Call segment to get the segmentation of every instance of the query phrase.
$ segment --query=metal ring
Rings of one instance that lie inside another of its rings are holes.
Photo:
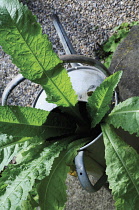
[[[110,74],[108,71],[108,70],[102,63],[97,60],[90,57],[85,56],[81,55],[74,54],[70,54],[68,55],[63,55],[59,57],[64,63],[82,63],[87,64],[91,66],[93,66],[97,68],[103,72],[106,76],[109,76]]]
[[[109,75],[109,74],[105,66],[98,61],[89,57],[84,56],[80,55],[72,54],[73,55],[68,55],[60,56],[60,59],[63,60],[64,63],[68,62],[71,63],[69,62],[78,63],[84,63],[92,65],[90,66],[98,67],[104,74]],[[26,78],[23,77],[22,74],[18,74],[7,86],[4,91],[2,95],[2,106],[6,105],[7,104],[7,100],[9,95],[14,88],[20,83],[26,79]]]
[[[9,82],[4,91],[2,95],[2,106],[6,105],[7,104],[7,100],[9,95],[14,88],[20,83],[26,79],[21,75],[23,74],[19,74],[10,82]]]
[[[104,173],[101,177],[96,183],[97,184],[93,185],[92,184],[89,179],[86,171],[83,158],[84,156],[84,151],[79,151],[78,155],[75,157],[75,161],[76,169],[78,176],[80,182],[83,188],[87,191],[91,193],[93,193],[97,191],[106,183],[107,179],[107,175]]]
[[[101,132],[98,136],[86,145],[80,148],[79,151],[81,151],[85,149],[95,143],[102,135],[102,134]]]

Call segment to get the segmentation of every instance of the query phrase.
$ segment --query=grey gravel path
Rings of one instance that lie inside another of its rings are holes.
[[[32,11],[37,17],[43,28],[43,32],[48,34],[51,41],[52,41],[54,50],[60,55],[65,54],[60,42],[52,23],[51,16],[54,12],[58,13],[58,14],[75,49],[78,54],[82,54],[88,56],[94,57],[93,50],[97,41],[100,45],[105,39],[112,34],[112,29],[123,22],[128,22],[135,21],[139,20],[139,0],[94,0],[92,1],[86,0],[22,0],[22,2],[27,3],[29,7]],[[67,191],[68,195],[68,199],[67,204],[65,210],[79,210],[83,209],[88,210],[110,210],[114,209],[112,197],[109,192],[104,189],[102,189],[98,192],[94,194],[90,194],[82,190],[76,178],[70,176],[67,180],[68,189]],[[9,104],[16,104],[24,106],[30,106],[32,102],[36,96],[40,88],[38,85],[26,81],[20,85],[9,98]],[[2,76],[0,91],[0,98],[3,90],[9,81],[18,73],[18,69],[12,63],[9,58],[9,56],[4,53],[0,47],[0,79]]]

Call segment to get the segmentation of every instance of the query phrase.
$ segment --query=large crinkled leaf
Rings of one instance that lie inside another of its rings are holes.
[[[9,106],[0,106],[0,132],[17,137],[32,137],[37,136],[46,139],[50,137],[53,137],[73,132],[74,128],[75,130],[75,125],[73,121],[71,125],[71,120],[70,120],[64,116],[57,113],[50,113],[46,111],[33,108],[29,107]]]
[[[39,205],[41,208],[43,210],[47,209],[52,210],[63,210],[66,200],[66,190],[67,188],[65,182],[69,168],[66,164],[66,152],[61,152],[60,156],[59,157],[55,159],[52,169],[49,176],[42,180],[38,190],[39,196]]]
[[[129,132],[131,134],[136,133],[138,137],[139,135],[139,97],[134,97],[130,98],[121,103],[118,104],[112,111],[109,115],[107,119],[106,120],[108,123],[113,125],[114,127],[119,128],[121,126],[124,130]]]
[[[105,153],[106,163],[107,167],[106,172],[108,176],[108,180],[110,184],[110,189],[112,189],[112,194],[113,192],[114,199],[116,202],[115,204],[118,210],[124,209],[123,210],[129,209],[132,210],[138,209],[139,205],[139,156],[135,150],[130,146],[125,143],[115,132],[112,126],[107,125],[109,124],[103,124],[102,127],[103,134],[105,146]]]
[[[24,156],[24,160],[20,164],[14,165],[10,165],[2,174],[0,185],[0,209],[3,210],[10,210],[21,209],[22,201],[27,199],[28,193],[31,191],[36,179],[41,180],[46,176],[48,176],[50,172],[54,159],[59,156],[60,153],[68,143],[70,141],[66,141],[65,140],[61,141],[49,144],[47,142],[47,145],[43,144],[30,149],[26,152]]]
[[[25,150],[26,150],[32,146],[36,144],[38,144],[38,145],[43,142],[43,139],[36,137],[29,137],[17,138],[10,135],[9,137],[7,134],[0,134],[0,171],[2,171],[3,170],[5,166],[7,166],[12,159],[20,152],[20,153]]]
[[[0,147],[0,173],[4,168],[4,167],[8,165],[9,163],[17,153],[19,148],[18,146],[10,146],[5,148],[1,148],[1,144]],[[7,142],[12,141],[10,140],[14,137],[10,136],[5,135],[7,134],[2,134],[1,132],[0,137],[0,144],[3,142]]]
[[[96,88],[95,92],[90,96],[88,100],[87,107],[89,114],[91,117],[91,126],[94,127],[99,123],[108,111],[110,108],[110,104],[112,100],[113,92],[117,85],[122,75],[122,72],[120,71],[118,71],[104,80],[100,85],[100,86]]]
[[[88,142],[88,138],[84,139],[77,140],[69,144],[66,150],[62,151],[59,157],[54,160],[54,165],[53,163],[52,169],[49,176],[42,180],[38,188],[39,198],[39,206],[40,206],[42,210],[47,210],[45,209],[52,210],[63,210],[67,199],[66,190],[67,188],[65,183],[67,176],[67,174],[70,170],[69,166],[72,165],[73,165],[73,161],[75,157],[77,154],[78,149],[87,142]]]
[[[77,97],[72,87],[70,80],[66,71],[61,64],[62,62],[54,52],[52,49],[52,45],[48,39],[47,35],[42,35],[42,30],[39,23],[36,20],[35,16],[33,16],[30,10],[25,6],[17,0],[0,0],[0,44],[6,53],[12,56],[13,63],[19,67],[21,72],[25,78],[42,85],[47,94],[47,100],[60,106],[70,107],[74,106],[77,102]]]
[[[47,116],[48,116],[50,112],[38,109],[37,109],[30,107],[11,106],[0,106],[0,121],[3,122],[10,122],[10,121],[15,123],[16,124],[20,123],[30,125],[40,126],[46,122]]]

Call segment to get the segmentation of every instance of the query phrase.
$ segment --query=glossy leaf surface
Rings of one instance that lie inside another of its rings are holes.
[[[89,140],[84,138],[84,139],[77,140],[69,144],[65,150],[61,152],[60,156],[54,160],[54,165],[53,163],[52,169],[48,177],[47,177],[43,180],[41,182],[38,189],[39,197],[39,204],[42,210],[48,209],[51,210],[63,210],[65,205],[67,195],[66,194],[66,190],[67,188],[65,183],[67,176],[67,174],[70,170],[69,166],[72,165],[74,165],[73,162],[74,159],[77,154],[78,149],[86,143]]]
[[[50,113],[46,111],[33,108],[29,107],[9,106],[0,106],[0,132],[10,135],[14,137],[30,137],[37,136],[46,139],[48,138],[70,133],[74,131],[75,129],[75,123],[69,119],[64,116],[57,113]]]
[[[122,75],[122,72],[120,71],[118,71],[104,80],[100,85],[100,86],[96,88],[95,92],[89,97],[87,105],[88,110],[89,114],[91,117],[91,126],[94,127],[99,123],[108,111],[110,108],[110,104],[112,100],[113,92],[117,85]]]
[[[34,138],[31,137],[17,138],[10,136],[1,133],[0,136],[0,171],[2,171],[3,170],[5,166],[7,166],[12,159],[20,152],[24,151],[25,150],[31,146],[38,144],[43,141],[41,138],[34,137]]]
[[[23,156],[23,160],[20,164],[14,165],[10,165],[3,173],[1,178],[0,187],[0,209],[3,210],[7,209],[8,210],[13,210],[16,208],[14,207],[21,209],[22,201],[27,199],[28,193],[31,191],[36,179],[41,180],[46,176],[48,176],[50,172],[54,159],[59,156],[60,153],[63,149],[66,144],[65,141],[60,142],[53,143],[48,145],[50,146],[45,148],[45,146],[49,146],[43,144],[32,148],[26,152]]]
[[[128,209],[133,210],[138,209],[139,203],[139,156],[135,150],[130,146],[125,143],[115,132],[112,126],[107,125],[109,124],[103,124],[102,127],[103,134],[105,146],[105,153],[106,163],[107,167],[106,172],[108,176],[108,180],[110,184],[110,188],[112,189],[112,193],[116,202],[115,204],[117,209],[119,210],[123,209]]]
[[[112,111],[109,115],[106,121],[110,124],[117,128],[121,127],[126,131],[127,131],[131,134],[136,133],[138,137],[139,135],[139,97],[134,97],[130,98],[121,103],[118,104]]]
[[[36,21],[36,17],[32,15],[31,11],[25,6],[17,0],[0,0],[0,44],[5,52],[10,55],[11,55],[13,63],[19,67],[21,72],[24,77],[36,83],[41,84],[47,95],[47,101],[50,102],[67,107],[73,107],[77,102],[77,97],[72,87],[70,80],[66,71],[61,65],[62,61],[61,61],[53,50],[50,42],[47,35],[42,35],[42,30],[39,23]]]

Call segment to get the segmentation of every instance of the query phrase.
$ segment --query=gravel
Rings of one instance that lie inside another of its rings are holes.
[[[110,0],[109,1],[103,0],[96,1],[80,0],[77,1],[73,0],[36,0],[32,1],[26,0],[22,0],[23,3],[27,4],[33,13],[37,16],[38,20],[42,26],[44,33],[48,34],[50,40],[52,41],[54,50],[60,55],[65,53],[52,23],[51,16],[53,13],[57,13],[71,41],[76,52],[83,55],[94,57],[94,53],[93,51],[97,43],[102,44],[112,33],[114,27],[120,24],[125,21],[126,22],[137,21],[139,18],[138,7],[139,9],[139,0],[133,1],[121,0],[123,1],[114,0],[116,1]],[[37,85],[26,81],[15,89],[9,98],[9,104],[16,105],[31,106],[32,102],[38,93],[41,88]],[[2,82],[1,87],[0,96],[8,83],[14,76],[18,74],[19,69],[13,65],[9,58],[9,56],[4,53],[0,47],[0,72],[2,72]],[[20,94],[23,97],[19,97]]]
[[[53,13],[57,13],[72,43],[74,48],[78,54],[82,54],[88,56],[94,57],[94,53],[93,50],[97,43],[102,44],[112,33],[114,27],[120,24],[125,21],[126,22],[137,21],[139,18],[138,8],[139,8],[139,0],[131,1],[124,0],[120,1],[116,0],[115,1],[111,0],[108,1],[104,0],[95,1],[81,0],[76,1],[74,0],[36,0],[32,1],[26,0],[22,0],[22,2],[27,4],[32,11],[37,17],[43,29],[43,33],[49,34],[49,39],[52,41],[54,50],[60,55],[64,54],[64,51],[57,34],[52,23],[51,16]],[[26,106],[30,106],[32,102],[38,93],[40,89],[39,85],[32,84],[26,81],[14,90],[9,99],[9,103],[14,105],[16,104]],[[0,72],[2,72],[2,82],[1,86],[0,97],[8,82],[20,71],[11,62],[8,55],[4,54],[0,47]],[[19,98],[18,94],[22,94],[22,98]]]
[[[135,1],[127,0],[96,0],[92,1],[86,0],[38,0],[31,1],[27,0],[22,0],[22,2],[26,3],[34,14],[38,17],[38,20],[42,26],[43,32],[49,35],[49,39],[52,41],[54,50],[60,55],[64,54],[64,51],[57,34],[52,23],[51,16],[53,13],[57,13],[72,43],[74,48],[78,54],[94,57],[94,53],[93,51],[97,43],[102,44],[113,32],[113,28],[123,22],[128,22],[135,21],[139,20],[139,0],[133,0]],[[78,182],[74,177],[70,177],[67,181],[68,185],[68,192],[69,198],[67,203],[66,210],[73,209],[78,209],[79,210],[83,208],[87,210],[95,209],[96,210],[110,210],[114,209],[111,194],[104,189],[102,189],[97,193],[92,195],[82,190]],[[26,80],[15,89],[9,98],[8,103],[13,105],[30,106],[41,88],[40,86],[32,83]],[[0,76],[1,80],[0,99],[2,93],[8,82],[18,74],[19,70],[16,66],[12,64],[9,56],[2,51],[2,48],[0,48]]]

